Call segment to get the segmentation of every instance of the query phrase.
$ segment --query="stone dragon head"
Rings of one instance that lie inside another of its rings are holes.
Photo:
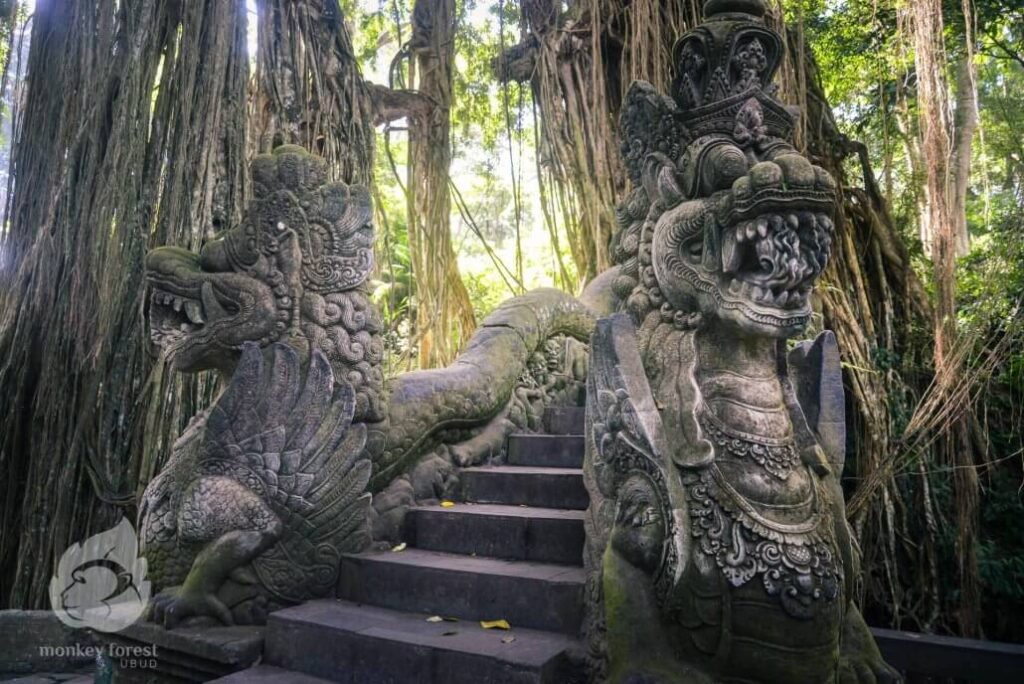
[[[182,373],[213,369],[231,373],[245,343],[254,342],[265,348],[277,341],[290,341],[300,347],[320,349],[334,368],[335,376],[349,381],[357,391],[356,419],[380,419],[383,378],[379,366],[382,357],[381,322],[364,285],[373,267],[373,235],[371,199],[365,187],[328,181],[327,162],[294,146],[281,146],[272,153],[255,157],[251,165],[254,199],[247,206],[242,221],[206,243],[198,254],[174,247],[160,247],[148,253],[145,260],[147,285],[146,314],[151,341],[163,352],[172,367]]]
[[[771,82],[784,51],[780,36],[764,25],[764,6],[760,0],[712,0],[705,4],[705,22],[682,37],[674,48],[676,72],[671,98],[661,95],[649,84],[637,81],[628,92],[621,120],[622,153],[636,189],[617,209],[620,228],[611,248],[622,272],[613,286],[639,323],[653,310],[681,325],[692,325],[700,316],[713,316],[753,335],[787,339],[804,329],[811,317],[810,291],[828,260],[834,230],[835,184],[828,172],[810,162],[790,143],[798,112],[780,103]]]

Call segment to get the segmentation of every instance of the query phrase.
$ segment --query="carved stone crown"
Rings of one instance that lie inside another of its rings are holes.
[[[327,181],[327,162],[293,146],[281,146],[271,155],[259,155],[251,164],[256,197],[243,219],[241,233],[229,234],[226,243],[232,262],[244,268],[255,262],[259,255],[270,256],[282,248],[282,241],[296,238],[301,256],[300,278],[303,289],[308,292],[329,293],[352,289],[364,282],[373,268],[373,235],[371,198],[366,187]]]
[[[751,99],[756,100],[762,112],[764,132],[775,137],[788,138],[796,121],[797,113],[781,104],[775,97],[775,88],[771,82],[782,58],[783,46],[781,37],[764,23],[765,6],[761,0],[710,0],[704,4],[704,23],[683,35],[674,46],[673,51],[677,74],[672,86],[672,95],[679,107],[682,121],[694,137],[712,134],[733,134],[738,116]]]

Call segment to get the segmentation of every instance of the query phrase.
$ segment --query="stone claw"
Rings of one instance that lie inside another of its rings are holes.
[[[161,591],[150,603],[147,613],[147,619],[162,625],[167,629],[172,629],[189,617],[202,616],[211,616],[226,625],[233,625],[234,621],[231,612],[225,604],[213,594],[187,589],[182,586],[174,586]]]
[[[887,664],[880,658],[862,658],[858,657],[850,658],[843,658],[840,670],[839,684],[897,684],[903,681],[901,675]]]

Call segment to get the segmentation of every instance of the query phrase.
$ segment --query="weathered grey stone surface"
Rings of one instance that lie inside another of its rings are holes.
[[[449,554],[410,548],[400,553],[387,551],[349,556],[343,560],[338,595],[351,601],[416,612],[443,611],[445,615],[472,620],[503,619],[523,627],[575,634],[579,629],[582,613],[583,570],[579,567],[533,562],[514,562],[500,559]]]
[[[343,682],[502,683],[582,684],[585,680],[582,645],[576,637],[583,607],[582,511],[522,506],[526,492],[513,487],[507,494],[508,504],[485,504],[470,499],[445,506],[435,505],[413,508],[403,544],[382,552],[355,555],[344,563],[339,593],[345,601],[320,600],[270,615],[263,665],[283,668],[282,678],[292,672]],[[510,629],[484,629],[479,620],[507,619]]]
[[[593,328],[594,316],[583,304],[563,292],[540,289],[504,303],[486,319],[451,368],[402,375],[385,386],[381,372],[381,322],[364,283],[373,266],[372,213],[367,189],[328,181],[327,163],[292,145],[253,160],[254,197],[241,222],[205,245],[198,255],[177,248],[161,247],[147,254],[147,318],[152,341],[177,371],[218,370],[228,387],[210,410],[195,417],[160,474],[148,486],[140,508],[140,534],[152,581],[160,591],[151,604],[151,618],[170,627],[196,617],[211,617],[223,623],[261,624],[272,609],[334,593],[340,554],[368,547],[371,533],[379,540],[395,540],[412,505],[453,495],[459,488],[459,469],[499,456],[510,431],[539,429],[546,405],[581,403],[586,370],[585,340]],[[368,489],[378,493],[371,509]]]
[[[341,553],[364,548],[367,542],[369,460],[364,457],[365,427],[351,424],[355,402],[354,391],[348,383],[335,384],[330,364],[319,350],[314,350],[307,371],[301,371],[299,356],[291,346],[278,343],[266,351],[248,343],[229,386],[208,414],[201,414],[175,446],[170,463],[147,488],[140,511],[142,546],[155,581],[166,588],[151,601],[151,618],[171,628],[188,617],[208,615],[226,623],[259,624],[273,608],[332,593]],[[272,360],[265,365],[265,352]]]
[[[380,323],[364,285],[373,263],[370,198],[366,188],[328,182],[326,162],[288,145],[252,161],[254,198],[240,223],[205,245],[199,255],[167,246],[147,254],[147,317],[151,338],[177,371],[219,370],[228,386],[211,409],[196,416],[175,446],[165,469],[148,485],[140,506],[141,548],[149,563],[149,577],[161,592],[151,601],[151,618],[170,627],[195,616],[210,616],[224,623],[261,623],[271,609],[333,592],[341,553],[366,547],[369,541],[369,461],[364,452],[366,420],[379,420],[383,414]]]
[[[547,508],[587,509],[588,498],[580,469],[542,466],[491,466],[465,469],[462,473],[462,489],[464,498],[483,503],[515,504]]]
[[[569,407],[554,406],[545,411],[544,424],[545,432],[549,435],[582,435],[584,430],[585,406]]]
[[[259,665],[242,671],[213,680],[214,684],[245,684],[265,682],[269,684],[324,684],[332,680],[319,678],[269,665]]]
[[[566,651],[576,643],[572,637],[518,628],[511,632],[500,630],[484,630],[474,621],[427,623],[428,614],[396,611],[342,601],[317,601],[275,613],[267,624],[271,637],[266,659],[282,667],[301,670],[337,681],[355,684],[382,682],[425,683],[486,682],[516,684],[538,683],[563,684],[566,680],[559,676],[567,665]]]
[[[542,435],[514,434],[509,437],[507,448],[507,464],[517,466],[543,466],[573,468],[581,468],[582,462],[584,441],[582,433],[573,435],[556,435],[546,434]]]
[[[600,321],[591,342],[587,400],[585,479],[591,502],[587,514],[588,630],[594,679],[616,682],[891,682],[899,677],[884,663],[852,599],[858,570],[839,483],[844,453],[842,386],[835,340],[829,332],[787,354],[785,341],[804,330],[811,318],[811,292],[828,259],[834,231],[834,180],[796,151],[789,138],[797,113],[776,100],[771,80],[782,58],[783,40],[764,24],[762,0],[711,0],[705,4],[705,22],[681,38],[674,51],[678,71],[669,98],[640,81],[627,92],[621,123],[624,159],[637,189],[616,209],[620,226],[612,247],[619,265],[612,284],[623,311]]]
[[[112,658],[108,661],[115,673],[115,681],[131,684],[167,684],[182,682],[205,682],[249,667],[262,657],[264,638],[264,628],[250,625],[228,626],[214,625],[208,621],[200,626],[184,627],[171,630],[150,622],[140,622],[119,633],[104,635],[106,642],[117,644],[131,652],[146,648],[149,656],[136,658]]]
[[[95,647],[97,643],[89,631],[71,629],[59,621],[52,611],[0,610],[0,676],[51,672],[56,673],[73,671],[93,665],[93,656],[77,654],[78,648]]]
[[[518,506],[479,504],[460,504],[450,508],[435,506],[416,508],[410,513],[406,539],[418,548],[453,553],[519,560],[581,565],[584,536],[582,511]]]

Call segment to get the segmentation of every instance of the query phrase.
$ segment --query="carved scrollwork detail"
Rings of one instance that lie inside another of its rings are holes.
[[[786,480],[795,466],[801,461],[793,439],[789,439],[782,443],[770,443],[766,440],[753,440],[746,436],[736,434],[716,419],[709,411],[701,410],[698,414],[698,419],[702,428],[713,443],[738,458],[749,458],[761,466],[771,475],[780,480]]]
[[[815,601],[835,601],[840,594],[842,578],[826,521],[820,513],[821,498],[817,495],[805,523],[790,526],[774,524],[753,512],[751,505],[724,484],[716,467],[688,473],[683,480],[690,506],[691,534],[698,541],[700,552],[712,558],[728,582],[737,588],[759,576],[767,594],[778,599],[784,611],[792,617],[804,620],[813,618]]]

